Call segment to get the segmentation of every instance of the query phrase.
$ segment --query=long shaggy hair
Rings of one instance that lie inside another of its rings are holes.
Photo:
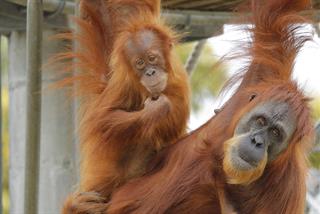
[[[310,2],[306,0],[251,0],[252,12],[251,21],[255,26],[250,29],[252,40],[245,50],[251,58],[250,65],[244,69],[239,88],[224,106],[218,114],[204,125],[189,135],[181,139],[161,156],[154,168],[148,175],[135,179],[118,190],[112,197],[108,213],[137,213],[141,214],[154,213],[220,213],[229,206],[233,206],[235,211],[242,214],[280,213],[289,214],[302,214],[305,206],[307,162],[306,156],[313,136],[313,128],[308,101],[297,85],[291,78],[296,57],[304,43],[312,38],[309,33],[305,33],[301,24],[306,23],[306,19],[298,14],[302,10],[310,8]],[[228,140],[232,139],[236,125],[242,116],[259,104],[273,100],[287,103],[293,111],[296,118],[296,129],[290,141],[288,148],[275,159],[263,166],[263,171],[252,177],[250,176],[244,184],[232,185],[228,181],[222,168]],[[219,198],[222,194],[227,198]]]

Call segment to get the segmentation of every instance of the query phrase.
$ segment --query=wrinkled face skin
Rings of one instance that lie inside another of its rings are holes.
[[[248,113],[242,117],[235,128],[234,137],[226,142],[224,146],[225,151],[224,166],[224,171],[229,179],[229,183],[236,184],[247,184],[259,178],[262,174],[267,163],[277,158],[281,152],[287,148],[290,140],[296,128],[296,120],[291,110],[289,105],[283,102],[275,102],[271,101],[258,105]]]
[[[141,84],[151,93],[152,98],[157,98],[165,89],[167,85],[168,75],[166,69],[166,64],[163,50],[163,46],[162,41],[157,34],[149,30],[142,30],[128,40],[126,44],[126,54],[131,63],[132,67],[140,79]]]

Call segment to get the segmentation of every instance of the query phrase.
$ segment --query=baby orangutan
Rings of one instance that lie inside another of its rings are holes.
[[[76,58],[75,64],[81,71],[80,76],[67,81],[79,83],[81,93],[92,92],[86,94],[82,106],[84,114],[80,129],[81,151],[81,173],[80,186],[77,193],[72,194],[65,203],[63,213],[68,214],[100,213],[104,211],[110,196],[113,191],[131,179],[143,175],[154,155],[172,143],[180,136],[185,133],[189,112],[189,90],[187,74],[179,59],[175,55],[173,48],[177,36],[160,21],[158,15],[142,7],[144,1],[128,1],[114,0],[104,2],[110,10],[114,4],[126,6],[126,12],[132,5],[134,13],[126,17],[126,23],[124,17],[119,17],[123,26],[117,26],[117,31],[108,36],[107,28],[113,26],[105,26],[105,22],[108,11],[97,16],[98,6],[94,4],[100,1],[89,1],[83,0],[82,5],[85,10],[85,19],[77,21],[81,29],[77,39],[80,43],[78,52],[65,54],[66,58]],[[112,22],[108,21],[109,25],[117,21],[117,17],[112,17]],[[155,6],[160,5],[159,1]]]

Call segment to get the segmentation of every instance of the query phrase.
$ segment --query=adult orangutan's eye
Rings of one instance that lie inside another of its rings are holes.
[[[262,127],[266,125],[267,123],[265,118],[261,116],[260,116],[256,119],[256,123],[260,126]]]
[[[250,97],[249,101],[251,102],[251,101],[255,99],[257,95],[256,94],[252,94]]]
[[[272,128],[271,131],[272,135],[277,138],[280,137],[280,130],[276,128]]]

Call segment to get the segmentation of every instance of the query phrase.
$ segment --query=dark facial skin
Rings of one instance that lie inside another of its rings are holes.
[[[295,130],[296,126],[295,127],[296,122],[292,112],[288,104],[279,102],[274,102],[270,101],[259,105],[247,114],[241,118],[235,130],[235,135],[238,136],[238,143],[232,147],[232,164],[240,170],[249,170],[258,166],[261,161],[265,158],[265,154],[267,151],[267,161],[269,162],[277,158],[280,153],[287,148],[290,139]]]
[[[155,98],[159,97],[161,93],[166,89],[168,76],[166,69],[166,64],[163,51],[163,45],[161,44],[161,40],[158,35],[150,30],[144,30],[139,32],[135,35],[127,42],[126,47],[126,52],[127,56],[131,63],[132,67],[140,79],[141,84],[151,93],[151,97]]]

